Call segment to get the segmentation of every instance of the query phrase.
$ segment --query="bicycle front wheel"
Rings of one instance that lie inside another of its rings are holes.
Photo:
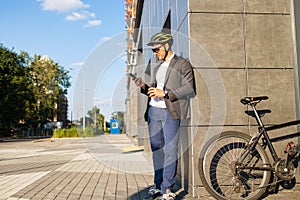
[[[266,185],[269,183],[271,172],[263,169],[269,165],[269,160],[264,149],[258,143],[254,151],[246,151],[246,146],[251,137],[245,133],[237,132],[224,132],[219,136],[213,138],[206,143],[200,154],[198,167],[199,171],[199,175],[202,182],[207,191],[215,198],[221,200],[227,199],[234,200],[244,199],[251,200],[256,200],[263,195],[266,189]],[[246,154],[245,159],[241,162],[238,158]],[[236,166],[244,166],[239,169]]]

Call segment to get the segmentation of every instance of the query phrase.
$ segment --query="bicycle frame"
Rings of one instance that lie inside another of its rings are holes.
[[[280,159],[278,156],[276,151],[272,143],[273,142],[281,141],[284,140],[295,137],[300,136],[300,132],[295,133],[287,136],[282,136],[270,139],[269,134],[268,136],[268,131],[275,130],[291,126],[295,125],[300,124],[300,120],[297,120],[284,123],[270,126],[269,127],[265,127],[257,111],[256,106],[260,101],[258,102],[254,102],[250,104],[251,107],[254,113],[256,119],[259,126],[258,131],[259,129],[259,133],[258,136],[254,137],[254,141],[253,142],[255,145],[252,145],[250,151],[255,149],[255,146],[258,142],[263,135],[264,145],[268,146],[269,149],[271,154],[274,161],[275,162],[279,161]],[[266,168],[262,169],[265,170],[266,170]],[[243,160],[243,159],[244,158],[240,159]]]
[[[300,145],[289,142],[285,149],[286,156],[282,156],[272,143],[300,136],[300,132],[278,136],[270,138],[268,131],[275,130],[300,124],[300,120],[291,121],[274,125],[264,125],[261,118],[266,113],[272,112],[269,110],[257,110],[256,105],[263,100],[267,100],[268,96],[258,96],[256,97],[246,97],[240,100],[242,104],[249,106],[249,110],[246,111],[247,114],[255,118],[257,122],[258,132],[251,137],[249,134],[237,131],[225,131],[207,141],[200,153],[199,160],[199,175],[202,182],[207,191],[214,197],[219,200],[232,199],[246,199],[251,200],[260,199],[270,194],[278,193],[280,185],[284,189],[290,189],[294,187],[296,183],[295,173],[300,161]]]

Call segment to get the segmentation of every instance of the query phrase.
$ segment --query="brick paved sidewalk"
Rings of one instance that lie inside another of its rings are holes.
[[[126,135],[104,135],[94,138],[58,139],[53,139],[39,140],[34,142],[29,140],[18,141],[14,140],[10,141],[0,141],[0,200],[68,200],[89,200],[93,199],[98,200],[102,199],[107,200],[113,199],[118,200],[126,199],[139,200],[147,195],[148,187],[152,185],[153,179],[153,170],[150,157],[142,151],[136,152],[123,152],[123,147],[133,147],[133,145]],[[266,200],[285,199],[298,199],[300,192],[299,190],[283,190],[278,194],[267,197]],[[202,192],[197,195],[199,200],[213,199],[202,187]],[[193,199],[190,194],[176,199]],[[177,193],[182,194],[180,188]]]
[[[123,152],[123,147],[129,147],[133,145],[126,135],[103,135],[95,138],[73,139],[60,139],[44,140],[40,142],[25,141],[15,142],[0,142],[0,199],[7,199],[12,200],[18,199],[22,200],[29,199],[37,200],[48,199],[50,200],[55,199],[61,200],[70,199],[81,199],[85,200],[92,199],[142,199],[146,194],[149,186],[151,186],[153,178],[153,169],[151,164],[143,152]]]

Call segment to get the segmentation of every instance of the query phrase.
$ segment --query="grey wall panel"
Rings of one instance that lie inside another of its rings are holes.
[[[239,14],[230,15],[226,14],[199,14],[191,13],[190,16],[190,34],[191,38],[201,45],[208,53],[218,67],[239,68],[244,67],[245,63],[244,52],[244,43],[243,20],[243,16]],[[201,60],[196,60],[200,57],[197,56],[193,57],[194,62],[201,63]],[[200,67],[211,67],[209,66],[197,66]]]
[[[291,68],[293,63],[292,56],[292,45],[291,22],[291,15],[261,15],[246,15],[246,36],[245,38],[246,44],[247,64],[249,68]]]
[[[280,123],[288,121],[295,120],[296,116],[295,101],[295,95],[293,73],[294,73],[293,69],[286,70],[276,69],[249,69],[249,86],[248,88],[250,96],[254,96],[263,95],[269,96],[269,100],[261,102],[257,108],[264,109],[268,109],[272,110],[272,113],[266,115],[264,118],[265,123],[271,124]],[[252,123],[255,123],[253,119]]]
[[[193,12],[241,12],[243,11],[243,7],[242,0],[190,0],[189,3],[189,10]]]
[[[197,125],[207,126],[234,125],[248,125],[247,117],[244,112],[246,107],[240,103],[240,99],[246,95],[246,73],[243,69],[238,70],[232,69],[195,69],[196,73],[197,89],[197,95],[196,99],[199,101],[198,108],[193,109],[194,117],[199,119],[197,121],[193,121],[193,123],[199,123]],[[219,84],[225,88],[225,102],[219,102],[219,105],[213,105],[214,96],[210,92],[208,88],[210,84]],[[221,124],[217,123],[211,119],[213,115],[224,114],[218,111],[225,106],[226,112],[224,120]],[[207,82],[203,77],[206,76],[211,76],[211,81]],[[221,76],[221,80],[216,77]]]
[[[289,13],[290,11],[290,0],[244,0],[245,2],[245,8],[246,12],[263,13]]]

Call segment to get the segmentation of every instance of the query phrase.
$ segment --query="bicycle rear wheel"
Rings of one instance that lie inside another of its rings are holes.
[[[241,199],[256,200],[263,195],[266,189],[266,185],[269,183],[271,172],[266,170],[260,170],[257,168],[269,166],[269,160],[264,149],[258,143],[254,151],[248,153],[242,165],[242,166],[253,167],[257,167],[254,169],[242,169],[236,170],[238,158],[246,152],[246,144],[252,138],[248,135],[240,132],[223,132],[220,136],[212,138],[205,145],[200,154],[198,166],[199,174],[201,181],[208,192],[217,199],[222,200],[226,199],[237,200]]]

